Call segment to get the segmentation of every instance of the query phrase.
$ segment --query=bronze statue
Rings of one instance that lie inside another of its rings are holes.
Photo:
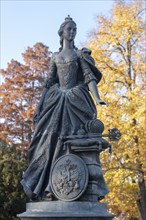
[[[61,49],[53,54],[51,58],[48,76],[45,83],[41,99],[36,111],[34,119],[36,126],[34,134],[29,149],[29,165],[23,176],[23,180],[21,182],[28,197],[32,200],[40,199],[41,200],[45,199],[53,194],[50,181],[50,174],[52,166],[61,156],[65,155],[65,148],[63,142],[70,145],[72,150],[76,152],[84,145],[86,148],[97,144],[97,137],[95,142],[94,133],[102,134],[104,126],[100,120],[96,120],[97,113],[96,111],[96,107],[90,95],[89,90],[93,95],[95,100],[98,105],[106,105],[106,102],[100,99],[97,85],[101,79],[102,75],[100,71],[95,66],[94,60],[91,56],[91,51],[86,48],[79,50],[75,47],[74,42],[77,30],[76,24],[69,15],[62,24],[58,32],[60,39]],[[102,176],[100,165],[99,166],[100,180],[102,187],[98,186],[99,199],[109,192]],[[98,145],[98,149],[102,146],[104,149],[110,146],[99,134]],[[74,190],[79,187],[80,171],[78,171],[78,180],[71,189]],[[75,172],[75,166],[70,166],[71,172]],[[65,165],[61,165],[62,169],[66,169]],[[69,164],[68,158],[64,164]],[[69,180],[67,184],[72,184]],[[97,164],[101,164],[99,160]],[[59,192],[62,192],[60,187]],[[60,170],[59,172],[64,172]]]

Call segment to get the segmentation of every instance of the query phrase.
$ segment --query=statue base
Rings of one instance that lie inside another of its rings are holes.
[[[16,216],[22,220],[112,220],[114,217],[114,215],[110,214],[107,210],[106,204],[98,202],[72,202],[52,201],[43,201],[39,202],[33,202],[27,203],[26,208],[26,212],[25,212]]]

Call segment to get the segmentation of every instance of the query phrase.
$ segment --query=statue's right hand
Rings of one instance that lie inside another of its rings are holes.
[[[40,112],[36,111],[36,112],[33,118],[33,122],[34,124],[38,123],[39,119]]]

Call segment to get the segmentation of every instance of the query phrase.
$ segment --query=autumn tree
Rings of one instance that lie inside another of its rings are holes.
[[[25,150],[30,142],[33,129],[32,119],[40,96],[43,83],[45,78],[48,71],[48,66],[50,58],[50,53],[47,46],[46,46],[41,43],[37,43],[32,47],[28,47],[26,51],[22,55],[24,60],[24,64],[19,63],[18,61],[12,60],[8,65],[7,70],[1,70],[1,73],[4,79],[4,83],[0,87],[0,114],[1,118],[0,125],[0,137],[8,143],[14,143],[18,145],[21,150]]]
[[[107,154],[102,155],[103,166],[105,170],[105,176],[110,189],[110,193],[107,197],[107,201],[111,210],[116,214],[124,217],[121,219],[133,219],[141,214],[142,220],[146,220],[146,190],[145,186],[146,158],[145,133],[145,92],[144,87],[145,61],[145,54],[144,49],[145,41],[144,10],[144,1],[140,0],[131,2],[121,1],[116,1],[110,14],[108,17],[103,15],[97,17],[97,29],[92,32],[87,46],[94,52],[92,54],[95,59],[96,64],[103,74],[103,78],[99,86],[102,99],[106,101],[110,106],[100,109],[98,106],[98,116],[105,124],[106,129],[116,127],[121,131],[122,137],[120,141],[113,145],[113,152],[111,156]],[[110,163],[107,162],[110,158]]]
[[[26,164],[27,162],[23,155],[27,152],[27,148],[31,140],[33,129],[33,125],[32,120],[36,106],[39,100],[41,93],[43,83],[48,71],[49,62],[50,58],[50,53],[47,46],[46,46],[41,43],[37,43],[32,47],[28,47],[26,51],[22,55],[24,60],[24,64],[19,63],[18,61],[12,60],[11,61],[6,69],[7,70],[1,70],[0,74],[1,73],[4,79],[4,83],[0,87],[0,157],[0,219],[5,220],[9,220],[16,219],[16,214],[23,212],[25,208],[26,197],[20,184],[20,180],[22,177],[22,173],[26,168]]]

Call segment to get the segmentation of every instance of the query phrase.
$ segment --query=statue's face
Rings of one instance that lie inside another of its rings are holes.
[[[75,40],[74,39],[76,35],[76,25],[72,22],[70,22],[66,24],[63,31],[63,38],[68,40],[69,41]]]

